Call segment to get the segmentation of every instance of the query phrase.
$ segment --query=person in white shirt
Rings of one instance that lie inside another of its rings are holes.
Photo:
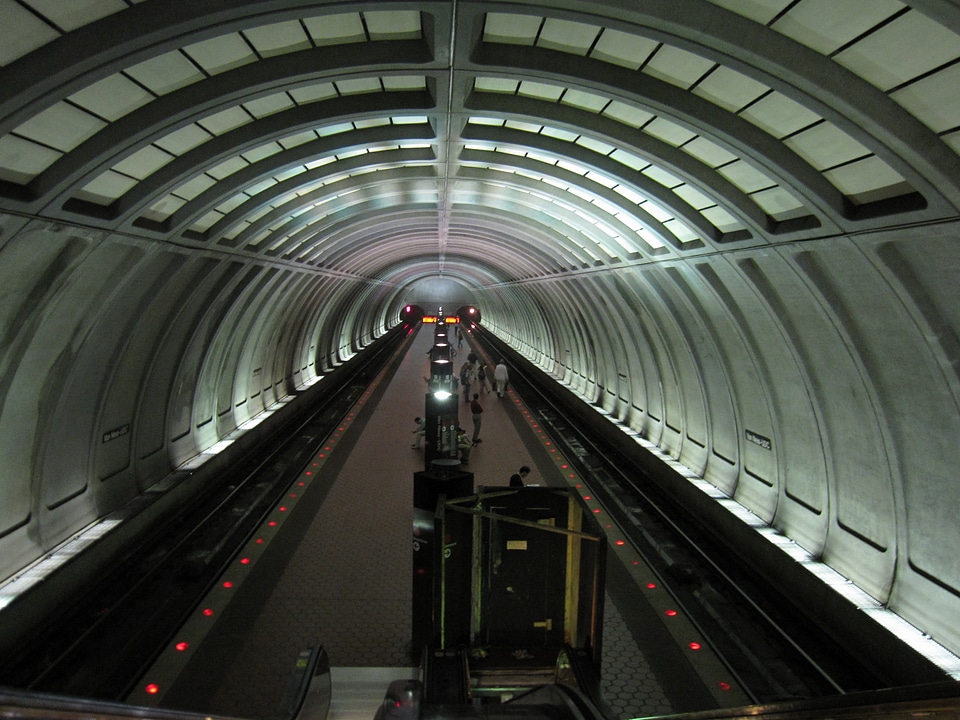
[[[425,435],[425,431],[426,419],[421,417],[415,417],[413,422],[417,423],[417,428],[411,432],[415,433],[415,438],[411,446],[412,449],[420,449],[422,441]]]
[[[500,359],[495,369],[494,376],[498,396],[502,398],[504,395],[508,382],[508,370],[503,359]]]

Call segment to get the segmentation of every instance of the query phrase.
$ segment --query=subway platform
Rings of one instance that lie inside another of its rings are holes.
[[[366,391],[290,492],[290,500],[254,539],[230,577],[211,590],[211,603],[188,621],[183,638],[205,624],[201,641],[172,643],[189,647],[158,701],[161,706],[245,718],[275,719],[301,650],[320,643],[326,651],[332,668],[333,696],[330,720],[371,720],[391,679],[416,677],[416,656],[411,642],[413,474],[425,468],[422,451],[411,448],[416,415],[423,415],[433,331],[426,325],[413,331],[397,356]],[[511,391],[501,399],[493,392],[480,392],[483,409],[482,441],[473,449],[468,467],[478,485],[504,485],[523,464],[532,468],[525,483],[565,487],[565,479],[550,455],[550,441],[525,412],[522,400]],[[672,709],[659,677],[650,667],[622,611],[608,593],[605,599],[601,685],[607,705],[620,718],[669,713]],[[460,398],[460,425],[472,433],[469,406]],[[472,348],[467,334],[455,360],[457,368]],[[214,623],[202,613],[217,614]]]

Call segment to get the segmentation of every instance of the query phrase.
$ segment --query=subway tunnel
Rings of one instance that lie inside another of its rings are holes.
[[[173,473],[215,452],[224,440],[346,363],[398,325],[407,303],[432,311],[479,308],[483,327],[560,385],[618,422],[830,568],[948,656],[960,653],[960,534],[958,527],[960,444],[960,281],[960,7],[947,0],[651,0],[628,2],[307,2],[303,0],[0,0],[0,493],[0,577],[8,589],[31,566],[157,488]],[[0,587],[0,605],[11,604],[15,596]]]

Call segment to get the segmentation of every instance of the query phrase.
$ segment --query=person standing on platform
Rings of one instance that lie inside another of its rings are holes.
[[[464,394],[464,401],[469,403],[471,398],[470,393],[471,384],[475,381],[477,372],[477,356],[471,352],[461,367],[460,372],[460,384]]]
[[[412,431],[415,435],[415,439],[411,446],[412,449],[421,449],[421,443],[425,435],[425,431],[426,419],[421,417],[416,417],[414,420],[418,425],[416,429]]]
[[[524,487],[523,480],[519,474],[513,474],[510,478],[509,483],[509,487]]]
[[[504,360],[501,358],[496,366],[494,376],[498,397],[503,397],[506,390],[509,379],[509,375],[507,367]]]
[[[529,467],[523,464],[520,468],[517,473],[521,479],[521,481],[525,481],[526,476],[529,475],[530,471],[531,471]]]
[[[483,408],[479,400],[479,393],[474,393],[470,406],[473,423],[473,433],[472,440],[474,445],[482,441],[480,437],[480,432],[482,421]]]
[[[486,365],[481,363],[478,368],[477,373],[477,380],[480,392],[487,394],[490,390],[490,385],[487,376],[487,370]]]
[[[470,455],[473,444],[464,429],[458,427],[457,433],[457,446],[460,451],[460,460],[463,465],[469,464]]]

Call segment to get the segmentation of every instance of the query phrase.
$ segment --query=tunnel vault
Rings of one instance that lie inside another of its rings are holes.
[[[0,475],[0,577],[8,577],[140,494],[253,418],[346,361],[396,324],[403,305],[441,286],[458,289],[450,305],[476,304],[487,328],[542,369],[953,652],[960,651],[960,542],[954,514],[958,501],[958,207],[960,196],[960,9],[936,0],[597,2],[321,2],[301,0],[107,0],[83,4],[8,0],[0,5]]]

